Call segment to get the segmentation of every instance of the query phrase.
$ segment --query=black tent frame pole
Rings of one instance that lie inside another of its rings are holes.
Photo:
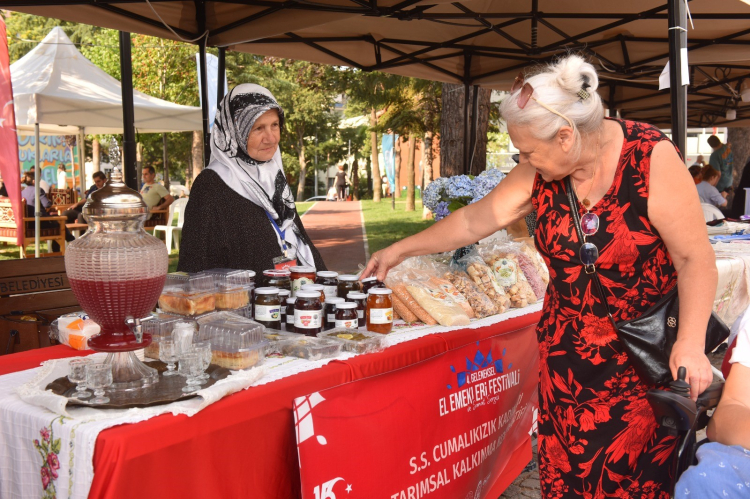
[[[210,161],[210,130],[208,120],[208,109],[209,105],[208,100],[207,85],[208,87],[206,60],[206,54],[205,37],[200,43],[199,57],[200,59],[200,79],[201,83],[200,87],[201,97],[201,109],[203,129],[204,147],[204,167],[208,165]]]
[[[123,151],[122,158],[123,177],[127,186],[138,191],[138,184],[136,158],[136,148],[134,122],[134,112],[132,70],[131,40],[129,32],[119,31],[119,38],[121,79],[121,91],[123,115],[123,138],[122,147]]]
[[[218,69],[217,92],[217,113],[220,106],[224,96],[225,92],[224,86],[226,74],[226,48],[222,47],[218,49]]]
[[[609,116],[611,118],[617,118],[617,113],[615,103],[615,97],[616,87],[614,84],[610,84],[609,91],[609,102],[608,100]]]
[[[687,50],[687,19],[686,4],[684,0],[668,0],[669,47],[670,77],[671,115],[672,140],[684,156],[686,152],[687,130],[687,85],[682,85],[681,76],[683,66],[689,62],[682,57]]]
[[[472,109],[470,127],[469,159],[468,173],[473,175],[473,160],[474,160],[477,138],[478,110],[478,102],[479,86],[474,84],[473,88],[472,105]]]
[[[463,173],[468,175],[470,166],[469,164],[470,160],[470,133],[469,129],[470,91],[471,58],[471,52],[465,52],[464,55],[464,129],[463,137],[464,149],[464,156]]]

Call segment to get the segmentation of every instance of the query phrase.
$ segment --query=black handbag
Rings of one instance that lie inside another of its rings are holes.
[[[585,266],[585,272],[591,276],[601,300],[624,348],[628,354],[630,361],[639,377],[652,385],[663,385],[673,380],[669,363],[672,348],[677,338],[679,309],[679,300],[676,286],[639,317],[617,323],[611,314],[603,286],[594,265]],[[705,353],[710,353],[729,337],[729,329],[717,315],[712,312],[707,328],[705,344]],[[575,196],[570,177],[566,177],[567,196],[573,220],[579,240],[582,245],[584,240]]]

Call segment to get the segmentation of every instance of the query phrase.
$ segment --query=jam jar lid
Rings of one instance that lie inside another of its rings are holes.
[[[377,277],[376,276],[372,276],[361,280],[362,283],[369,282],[373,282],[377,281]]]
[[[332,271],[319,271],[318,273],[317,271],[317,276],[327,278],[334,278],[338,276],[338,272]]]
[[[315,273],[316,269],[314,267],[304,266],[293,266],[289,268],[289,270],[294,273]]]
[[[346,274],[342,274],[344,275],[339,275],[338,278],[341,281],[357,281],[358,277],[356,275]]]
[[[294,304],[296,300],[296,298],[294,297],[289,297],[286,299],[286,303],[289,304]]]
[[[337,303],[336,306],[337,309],[353,309],[357,307],[357,303],[348,302],[345,302],[341,303]]]
[[[105,186],[90,195],[82,210],[84,215],[102,219],[119,220],[136,219],[147,216],[149,212],[148,207],[138,192],[128,187],[123,181],[122,173],[119,168],[115,168]]]
[[[364,299],[368,296],[364,293],[358,292],[350,292],[346,295],[348,299]]]
[[[271,269],[269,270],[265,270],[263,271],[263,275],[267,277],[289,277],[291,273],[289,270],[284,269],[284,270]]]
[[[285,289],[274,288],[278,290],[278,293],[280,297],[289,297],[291,293],[289,290]]]
[[[320,293],[316,291],[306,290],[302,290],[304,291],[299,291],[296,293],[296,297],[299,298],[306,298],[313,299],[311,298],[319,299],[320,297]]]
[[[279,289],[274,287],[262,287],[260,288],[256,288],[255,290],[255,294],[257,295],[261,294],[262,295],[270,295],[279,294]]]
[[[302,290],[311,291],[321,292],[324,290],[324,286],[320,284],[304,284],[306,285],[302,285],[300,289]]]
[[[325,303],[328,304],[335,304],[342,303],[345,301],[344,298],[336,297],[330,297],[325,299]]]
[[[368,291],[369,294],[386,295],[390,295],[392,292],[392,290],[387,288],[373,288]]]

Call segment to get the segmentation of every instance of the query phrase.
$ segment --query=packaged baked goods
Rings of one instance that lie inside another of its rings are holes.
[[[101,331],[100,326],[92,320],[89,317],[85,312],[76,312],[61,316],[52,323],[51,327],[58,329],[58,341],[77,350],[86,350],[88,347],[88,339]]]
[[[499,285],[503,286],[510,299],[511,307],[520,308],[536,302],[537,298],[533,289],[526,278],[519,262],[520,250],[520,243],[510,243],[509,242],[480,247],[479,252],[483,257],[485,262],[492,270]]]
[[[201,329],[207,332],[211,343],[212,353],[212,363],[233,370],[247,369],[259,364],[265,357],[265,350],[268,343],[265,337],[265,328],[259,324],[251,324],[235,322],[217,321],[202,325]]]
[[[532,289],[538,301],[539,300],[543,300],[546,290],[546,286],[538,272],[538,271],[531,258],[524,253],[520,253],[516,255],[520,267],[525,277]]]
[[[167,275],[164,287],[158,301],[161,311],[186,316],[196,316],[215,310],[215,300],[214,293],[215,289],[213,275],[204,273],[193,274],[181,273],[172,273]]]
[[[394,320],[396,315],[407,323],[414,323],[418,321],[418,317],[401,301],[395,293],[392,295],[392,299],[394,311]]]
[[[203,272],[213,276],[215,288],[215,303],[216,309],[223,310],[231,310],[246,307],[251,304],[251,292],[254,287],[255,272],[250,270],[226,269],[211,269]]]
[[[524,243],[521,247],[521,252],[530,258],[543,282],[546,287],[549,283],[549,271],[541,255],[535,248]]]
[[[457,304],[461,307],[469,318],[475,318],[475,314],[473,308],[464,296],[457,289],[451,282],[445,279],[436,277],[431,277],[427,282],[430,286],[434,286],[441,290],[446,294]]]
[[[289,339],[285,339],[278,341],[274,348],[278,350],[282,355],[300,358],[313,361],[337,356],[341,351],[343,347],[343,342],[319,338],[302,336],[301,338]]]
[[[458,262],[465,266],[466,272],[474,283],[484,294],[490,298],[495,305],[498,313],[502,313],[508,308],[510,301],[503,287],[498,284],[492,271],[476,253],[465,256]]]
[[[497,314],[498,310],[496,305],[486,294],[482,292],[476,284],[471,280],[467,274],[456,270],[446,272],[444,276],[446,280],[450,281],[456,288],[467,300],[471,306],[477,318],[482,318]]]
[[[143,334],[150,333],[152,341],[145,349],[144,353],[145,357],[159,360],[159,346],[161,341],[167,339],[172,339],[172,331],[174,324],[185,319],[184,317],[168,314],[154,314],[154,318],[147,320],[141,322]]]
[[[384,349],[386,335],[376,333],[362,332],[336,328],[332,330],[319,333],[316,337],[335,341],[343,343],[343,350],[359,354],[378,351]]]
[[[393,296],[397,297],[401,303],[403,303],[408,309],[415,316],[422,322],[428,325],[435,325],[438,323],[412,296],[407,289],[406,285],[399,283],[398,284],[389,282],[388,287],[393,290]]]
[[[470,325],[470,320],[462,308],[446,293],[442,289],[435,287],[428,282],[415,282],[414,284],[406,286],[407,290],[423,309],[427,311],[438,323],[444,326],[453,326]]]

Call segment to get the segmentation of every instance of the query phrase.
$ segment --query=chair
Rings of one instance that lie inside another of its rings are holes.
[[[171,253],[172,241],[172,235],[173,231],[177,231],[180,236],[184,221],[184,214],[188,199],[186,198],[181,198],[174,201],[169,208],[169,213],[166,221],[167,225],[157,225],[153,227],[154,236],[156,236],[157,231],[165,231],[166,244],[168,253]],[[172,225],[175,213],[177,213],[178,217],[177,226]],[[175,246],[179,251],[179,236],[175,240]]]
[[[718,208],[713,205],[706,203],[701,203],[703,211],[704,217],[705,222],[711,222],[709,221],[724,219],[725,217],[723,213]]]
[[[45,224],[45,226],[40,228],[40,242],[47,241],[49,245],[53,241],[57,241],[60,247],[60,252],[54,252],[40,253],[40,256],[45,256],[64,255],[66,242],[65,239],[65,229],[66,217],[62,216],[50,216],[48,217],[40,217],[40,222],[53,222],[56,224]],[[9,242],[16,245],[16,229],[17,225],[9,198],[0,198],[0,241]],[[23,222],[25,226],[23,237],[23,244],[20,250],[20,254],[21,258],[33,258],[35,253],[26,251],[27,246],[35,243],[35,232],[34,217],[24,217]],[[26,207],[26,201],[22,199],[22,206]]]

